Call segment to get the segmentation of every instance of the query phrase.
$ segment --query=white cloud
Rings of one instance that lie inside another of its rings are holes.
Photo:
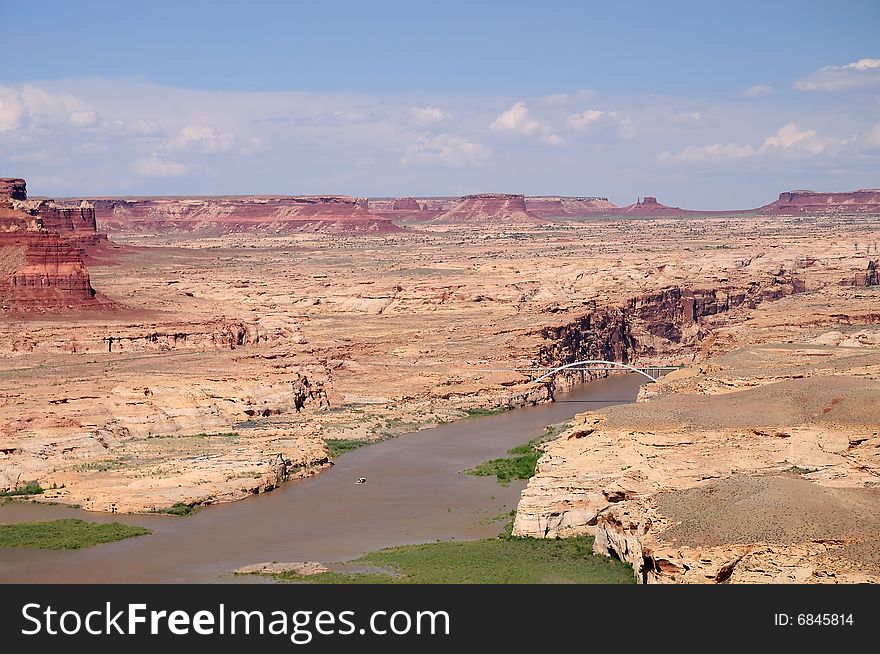
[[[156,120],[140,118],[128,121],[115,121],[115,124],[122,128],[125,132],[133,135],[146,136],[154,136],[163,134],[164,130]]]
[[[518,132],[525,135],[531,135],[536,133],[542,128],[541,123],[529,117],[529,111],[524,102],[519,101],[496,117],[489,127],[493,130],[500,131],[509,131]]]
[[[415,124],[422,125],[429,125],[439,123],[445,120],[448,116],[441,108],[432,106],[414,106],[409,109],[409,114]]]
[[[176,151],[189,151],[205,153],[216,153],[230,150],[233,144],[233,135],[226,133],[219,133],[214,127],[198,125],[187,125],[181,129],[177,135],[165,144],[168,149]]]
[[[174,177],[183,175],[188,172],[188,167],[183,164],[168,160],[164,160],[155,154],[151,156],[134,161],[133,169],[137,174],[146,177]]]
[[[599,121],[607,112],[596,110],[587,110],[579,114],[573,114],[567,117],[567,125],[571,128],[578,130],[582,130],[594,123]]]
[[[829,65],[794,83],[794,89],[805,91],[837,91],[867,86],[880,85],[880,59],[872,58],[865,58],[858,61],[840,66]]]
[[[854,142],[854,138],[841,139],[819,135],[815,130],[800,130],[793,121],[780,128],[777,132],[766,139],[760,149],[761,154],[770,151],[774,148],[791,151],[799,151],[815,155],[836,152],[847,145]]]
[[[801,130],[794,122],[790,122],[765,139],[759,147],[732,143],[701,146],[689,146],[676,154],[665,150],[656,157],[657,161],[673,163],[703,162],[733,160],[768,155],[810,156],[836,152],[855,140],[820,136],[815,130]]]
[[[0,86],[0,132],[16,130],[23,125],[25,121],[27,113],[26,105],[20,95],[4,88]]]
[[[860,137],[859,142],[860,148],[869,150],[880,149],[880,123],[877,123],[867,132]]]
[[[672,153],[668,151],[664,151],[657,156],[657,160],[663,162],[677,163],[698,162],[739,159],[754,156],[757,151],[751,146],[742,146],[732,143],[726,144],[713,144],[705,146],[688,146],[678,153]]]
[[[636,135],[636,131],[629,113],[617,111],[586,110],[580,113],[569,115],[566,121],[568,127],[577,131],[585,131],[593,125],[602,125],[616,130],[622,139],[633,139]]]
[[[78,128],[90,128],[97,127],[101,121],[99,114],[93,111],[74,111],[69,114],[68,121],[71,126]]]
[[[407,148],[405,155],[401,159],[402,163],[408,165],[438,165],[453,168],[479,166],[491,157],[491,150],[485,146],[464,137],[443,134],[435,136],[425,135],[418,138],[416,142]]]
[[[776,92],[775,88],[766,84],[758,84],[750,86],[743,91],[743,95],[747,97],[764,97],[772,95]]]
[[[508,109],[498,115],[490,125],[490,130],[512,132],[528,136],[539,136],[543,142],[552,145],[558,145],[564,142],[558,135],[553,133],[550,127],[530,117],[530,113],[524,102],[518,101]]]

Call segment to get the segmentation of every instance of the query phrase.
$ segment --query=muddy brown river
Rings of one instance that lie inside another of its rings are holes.
[[[88,583],[245,581],[230,574],[233,569],[249,564],[268,561],[345,561],[379,548],[438,540],[473,539],[497,535],[504,523],[498,517],[514,509],[525,482],[515,482],[504,488],[492,477],[475,477],[461,472],[483,461],[504,455],[507,449],[540,435],[546,425],[561,422],[592,408],[633,401],[644,378],[634,373],[587,383],[553,403],[519,409],[494,416],[462,421],[364,447],[342,456],[332,468],[309,479],[291,481],[272,492],[233,503],[206,508],[187,517],[149,515],[125,516],[91,513],[61,506],[16,503],[0,506],[0,523],[48,520],[63,517],[105,522],[118,521],[152,528],[153,534],[79,550],[63,551],[0,547],[0,582],[65,582]],[[366,484],[354,484],[363,475]]]

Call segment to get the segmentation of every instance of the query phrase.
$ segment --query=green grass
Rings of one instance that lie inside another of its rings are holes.
[[[358,448],[362,446],[370,444],[372,441],[365,439],[324,439],[328,449],[328,454],[331,459],[334,459],[343,454]]]
[[[171,506],[163,509],[159,509],[155,512],[166,514],[181,516],[190,515],[193,511],[193,507],[183,502],[178,502]]]
[[[496,407],[488,409],[480,408],[463,409],[468,418],[474,418],[485,417],[499,414],[507,410],[505,407]]]
[[[0,491],[0,497],[10,497],[19,496],[40,494],[44,492],[44,490],[37,481],[30,481],[22,486],[6,491]]]
[[[60,519],[55,521],[0,525],[0,547],[27,547],[47,549],[77,549],[152,533],[150,529],[118,523],[92,523],[77,519]]]
[[[482,463],[471,469],[464,471],[468,474],[480,476],[496,476],[499,483],[506,486],[514,479],[525,480],[529,479],[534,475],[538,459],[544,453],[532,444],[528,443],[508,450],[510,454],[515,456],[494,459]]]
[[[334,584],[365,583],[424,584],[463,584],[615,583],[635,583],[631,566],[613,559],[593,554],[593,537],[556,540],[506,537],[468,542],[441,542],[392,548],[370,553],[357,560],[353,564],[375,567],[388,571],[383,573],[357,573],[331,572],[308,576],[288,572],[274,575],[279,580],[298,583]]]
[[[571,423],[566,422],[547,426],[542,435],[528,442],[508,450],[509,457],[497,458],[484,462],[471,469],[464,471],[468,474],[479,476],[496,476],[499,483],[506,486],[514,479],[527,480],[534,476],[537,463],[544,452],[537,445],[557,438],[564,431],[570,427]]]

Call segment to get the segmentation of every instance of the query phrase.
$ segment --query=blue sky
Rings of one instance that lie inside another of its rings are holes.
[[[791,187],[841,190],[880,184],[880,2],[867,2],[416,2],[25,2],[0,0],[0,58],[0,176],[27,176],[32,193],[46,195],[272,193],[345,193],[357,195],[439,195],[486,191],[608,196],[620,205],[650,193],[669,204],[711,209],[761,205]]]

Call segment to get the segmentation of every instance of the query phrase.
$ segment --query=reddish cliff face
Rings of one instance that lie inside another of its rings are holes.
[[[240,196],[242,197],[188,198],[100,199],[94,201],[97,221],[104,231],[130,233],[168,233],[201,231],[216,233],[259,232],[283,233],[294,232],[374,233],[385,233],[402,230],[389,219],[374,214],[368,209],[366,200],[345,196],[322,196],[276,197]]]
[[[528,211],[543,218],[566,217],[574,217],[608,213],[609,210],[618,208],[605,197],[577,197],[555,196],[535,196],[525,198],[525,206]]]
[[[499,194],[478,194],[463,197],[454,207],[435,218],[435,222],[454,223],[496,223],[541,222],[540,218],[526,209],[525,199],[523,195]]]
[[[97,236],[94,230],[94,211],[89,207],[65,208],[48,201],[27,201],[24,181],[3,179],[0,183],[0,305],[3,311],[26,312],[62,311],[69,309],[108,308],[112,304],[97,294],[91,286],[88,271],[83,262],[81,249],[73,239],[82,238],[87,241]]]
[[[24,179],[16,178],[0,178],[0,205],[7,206],[10,200],[26,200],[27,196],[26,187],[26,183]]]
[[[392,203],[391,209],[397,211],[401,210],[410,211],[420,211],[421,207],[416,199],[411,197],[405,198],[397,198]]]
[[[799,190],[781,193],[777,201],[761,207],[758,212],[776,215],[788,215],[808,213],[880,213],[880,189],[862,189],[850,192],[834,193],[827,193]]]

